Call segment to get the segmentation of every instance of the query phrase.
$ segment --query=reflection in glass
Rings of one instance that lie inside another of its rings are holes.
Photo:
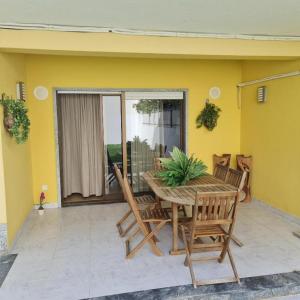
[[[138,99],[134,100],[126,100],[126,129],[127,145],[128,167],[128,175],[131,181],[134,192],[140,192],[147,191],[148,188],[141,175],[145,172],[154,168],[154,158],[169,156],[169,152],[175,146],[182,149],[181,128],[181,117],[183,104],[183,100],[167,99],[168,100],[156,99]]]

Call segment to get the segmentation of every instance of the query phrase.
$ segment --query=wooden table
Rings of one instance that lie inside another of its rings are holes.
[[[149,171],[143,174],[144,179],[155,194],[158,197],[163,200],[171,202],[172,206],[172,215],[173,237],[172,249],[170,252],[171,255],[176,255],[185,253],[184,249],[178,249],[178,205],[194,205],[196,192],[211,193],[215,192],[230,191],[235,191],[238,189],[231,185],[227,184],[211,175],[207,174],[191,181],[184,186],[174,187],[169,187],[160,179],[155,177],[155,171]]]

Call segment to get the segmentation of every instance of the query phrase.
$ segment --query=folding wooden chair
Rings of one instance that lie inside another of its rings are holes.
[[[252,164],[253,160],[252,156],[245,156],[241,154],[240,155],[236,155],[237,167],[237,169],[242,171],[246,171],[247,175],[245,181],[245,183],[242,189],[243,190],[245,194],[245,199],[242,201],[249,202],[250,202],[252,197],[251,194],[251,189],[252,169]]]
[[[239,189],[239,202],[242,202],[245,198],[246,194],[242,190],[245,184],[247,173],[239,170],[235,170],[230,168],[227,173],[227,175],[225,181],[225,182],[234,186]],[[232,235],[232,240],[240,247],[242,247],[244,245],[236,236]]]
[[[214,169],[214,174],[213,172],[214,177],[215,177],[223,181],[225,181],[229,167],[228,166],[224,166],[220,164],[216,164],[215,168]]]
[[[129,204],[129,209],[123,217],[118,221],[116,225],[118,229],[120,236],[123,237],[131,230],[136,223],[136,219],[130,223],[127,227],[123,228],[127,220],[132,213],[132,210]],[[144,196],[140,196],[136,197],[136,200],[139,206],[139,209],[145,209],[148,207],[152,207],[153,209],[156,205],[160,205],[160,203],[154,199],[151,195],[142,195]],[[120,170],[116,164],[114,164],[114,168],[117,178],[122,190],[125,199],[128,203],[125,192],[123,178]]]
[[[236,187],[241,191],[244,185],[246,177],[246,172],[241,171],[230,168],[229,167],[226,178],[225,179],[225,183],[231,184],[232,185]]]
[[[155,255],[162,256],[163,254],[156,244],[157,241],[156,236],[160,230],[167,222],[171,222],[171,219],[166,209],[152,209],[148,208],[144,210],[139,210],[136,200],[133,195],[128,182],[128,178],[124,178],[124,188],[127,200],[136,219],[138,227],[126,241],[126,258],[131,258],[148,242],[152,251]],[[131,243],[135,236],[136,237],[138,233],[142,233],[144,237],[138,244],[131,249]],[[152,230],[151,224],[155,226]]]
[[[193,214],[192,221],[186,224],[181,226],[182,233],[186,252],[185,266],[189,267],[193,285],[195,288],[199,285],[222,283],[229,282],[240,282],[239,278],[229,246],[235,221],[238,201],[238,192],[231,192],[209,193],[197,193],[193,210]],[[221,264],[224,260],[226,254],[228,254],[231,267],[234,273],[234,277],[202,281],[196,279],[193,267],[193,263],[196,262],[216,260]],[[220,251],[220,255],[196,258],[192,257],[193,254],[198,252],[208,252],[209,251]],[[217,236],[217,241],[214,242],[207,238],[213,236]],[[228,228],[228,230],[223,229],[225,224]]]
[[[222,154],[221,156],[214,154],[213,155],[213,168],[214,170],[217,164],[228,167],[229,169],[231,157],[231,154]]]

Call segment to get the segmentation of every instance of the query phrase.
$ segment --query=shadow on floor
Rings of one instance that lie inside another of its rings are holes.
[[[200,299],[204,300],[225,299],[235,299],[233,300],[241,299],[245,300],[260,299],[270,299],[276,297],[291,295],[298,295],[300,300],[300,271],[296,271],[292,272],[270,275],[245,278],[241,279],[241,285],[234,283],[230,283],[210,285],[202,286],[195,289],[191,285],[187,285],[174,287],[157,289],[128,293],[92,298],[88,298],[95,300],[122,300],[145,299],[157,300],[162,299],[166,300],[177,299],[186,299],[193,300]]]
[[[9,254],[11,255],[6,255],[0,256],[0,286],[1,288],[2,284],[4,281],[15,260],[17,256],[17,254]]]

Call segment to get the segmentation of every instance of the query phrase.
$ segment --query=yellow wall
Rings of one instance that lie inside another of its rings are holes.
[[[242,97],[241,145],[241,152],[253,155],[254,162],[253,177],[253,192],[256,198],[260,199],[273,206],[289,213],[293,215],[300,216],[300,207],[299,194],[298,190],[300,177],[300,141],[299,137],[300,129],[300,76],[291,78],[281,79],[243,88]],[[248,62],[243,64],[243,80],[249,80],[256,79],[275,74],[300,70],[300,60],[291,62]],[[267,102],[263,104],[256,103],[256,91],[257,87],[262,85],[267,85]]]
[[[0,92],[4,91],[10,95],[14,95],[16,81],[26,79],[31,122],[32,123],[30,139],[25,145],[17,145],[8,135],[1,126],[0,142],[3,159],[0,163],[0,223],[8,223],[9,244],[11,244],[17,231],[32,207],[33,200],[37,201],[42,184],[48,184],[47,202],[57,202],[58,195],[57,186],[56,160],[54,130],[53,87],[100,88],[188,88],[188,153],[194,153],[206,162],[211,170],[212,153],[232,153],[233,157],[240,152],[253,155],[254,159],[253,193],[255,197],[292,214],[300,216],[300,209],[296,188],[299,177],[300,161],[298,155],[300,151],[300,143],[297,137],[300,129],[299,114],[300,77],[284,79],[267,83],[268,91],[268,101],[264,104],[256,104],[256,86],[244,88],[242,94],[242,112],[237,108],[236,93],[236,84],[242,81],[254,79],[278,73],[300,69],[300,61],[288,62],[246,62],[242,64],[236,61],[160,59],[114,58],[38,55],[0,54]],[[196,129],[195,120],[203,105],[211,86],[220,86],[223,95],[216,102],[223,110],[217,127],[212,133],[203,128]],[[50,93],[47,101],[37,101],[33,95],[33,88],[39,85],[46,86]]]
[[[8,135],[3,126],[3,111],[1,107],[0,116],[2,163],[2,169],[0,172],[4,177],[1,194],[1,212],[0,217],[2,221],[7,221],[8,227],[8,245],[12,244],[16,234],[32,207],[33,201],[32,192],[31,159],[29,142],[22,145],[17,145],[15,141]],[[16,85],[16,81],[25,81],[25,59],[23,55],[11,54],[4,54],[0,53],[0,93],[5,92],[7,95],[15,97]],[[6,208],[6,213],[2,210]]]
[[[240,112],[237,107],[236,98],[236,85],[241,79],[241,68],[239,62],[186,60],[111,58],[30,55],[26,59],[26,67],[31,120],[32,124],[31,137],[32,166],[33,176],[33,189],[36,200],[42,184],[48,184],[47,202],[57,202],[56,156],[55,151],[54,126],[53,99],[52,88],[57,87],[102,88],[189,88],[188,111],[188,149],[190,153],[194,153],[211,167],[212,154],[216,152],[237,154],[240,150]],[[195,121],[196,117],[203,107],[205,99],[208,95],[208,89],[213,86],[219,86],[222,91],[222,97],[215,102],[223,109],[218,126],[212,133],[203,128],[196,130]],[[39,85],[47,86],[50,93],[47,101],[37,101],[32,94],[33,88]]]
[[[213,58],[236,59],[270,59],[285,58],[294,59],[299,58],[300,48],[300,41],[261,40],[245,39],[204,38],[192,37],[172,37],[152,36],[134,35],[110,33],[93,33],[71,32],[64,32],[41,30],[22,30],[0,29],[0,51],[12,51],[25,53],[44,54],[75,55],[94,56],[99,55],[103,56],[144,57],[181,58],[196,58],[203,59]]]

